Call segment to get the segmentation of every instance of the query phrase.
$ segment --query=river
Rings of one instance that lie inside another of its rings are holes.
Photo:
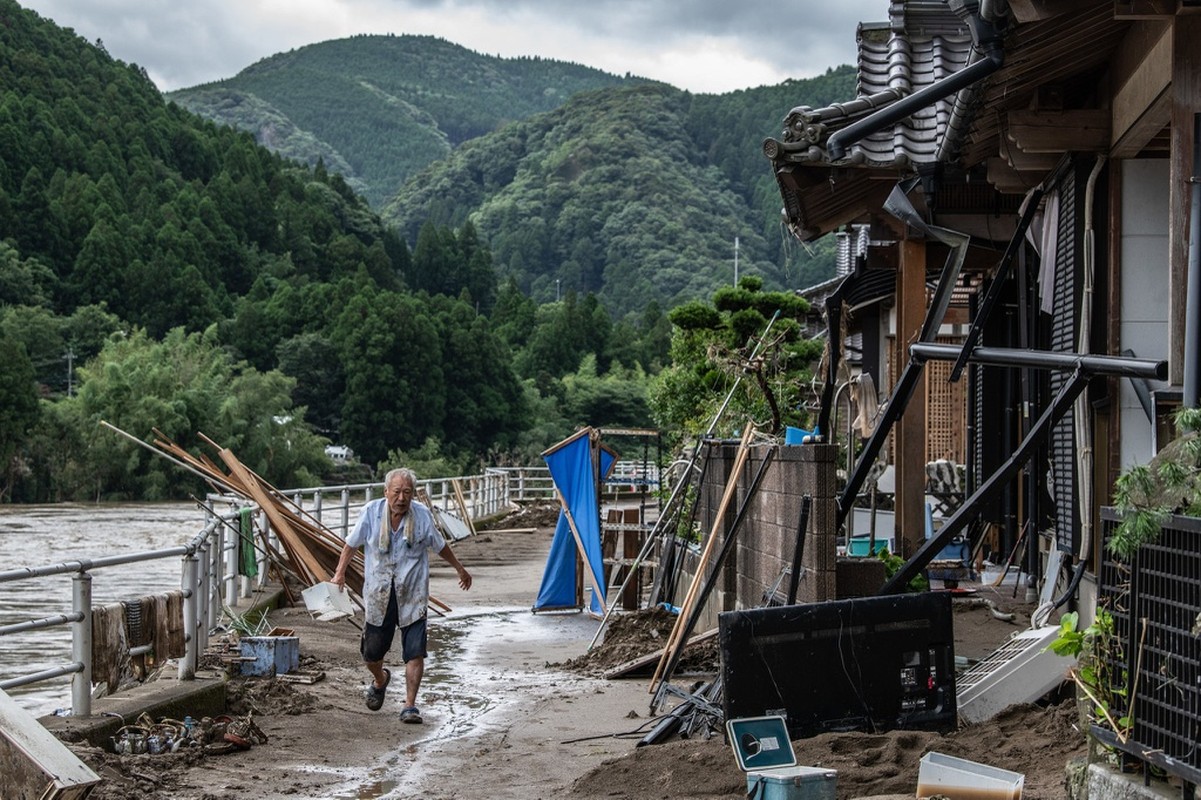
[[[24,506],[0,506],[0,571],[51,565],[78,559],[150,551],[183,545],[192,540],[204,525],[204,512],[194,503],[160,504],[67,504]],[[180,589],[181,556],[93,570],[92,590],[94,606]],[[0,636],[0,681],[64,665],[71,661],[70,626],[58,626],[49,629]],[[0,627],[63,613],[71,610],[71,574],[0,583]],[[7,691],[20,705],[38,716],[70,706],[70,675]]]

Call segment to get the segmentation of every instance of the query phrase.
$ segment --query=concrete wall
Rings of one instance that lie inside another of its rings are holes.
[[[737,539],[714,583],[713,589],[694,630],[699,633],[716,627],[719,611],[762,606],[767,593],[785,597],[789,587],[788,570],[795,552],[803,495],[812,496],[804,544],[801,576],[798,583],[797,602],[809,603],[837,598],[835,463],[838,447],[828,444],[772,445],[777,452],[754,497],[750,499]],[[748,490],[766,457],[765,447],[754,447],[737,481],[737,488],[720,519],[715,522],[737,453],[738,445],[733,442],[711,447],[698,502],[698,519],[703,543],[687,557],[674,602],[681,605],[695,574],[697,562],[712,531],[716,532],[705,574],[711,573],[742,505],[747,502]]]
[[[1169,276],[1169,163],[1167,159],[1131,159],[1122,162],[1121,232],[1118,245],[1123,274],[1120,291],[1120,348],[1133,350],[1138,358],[1160,359],[1169,357],[1169,330],[1168,326],[1170,281]],[[1151,426],[1129,381],[1120,381],[1121,468],[1148,461],[1154,453]],[[1167,383],[1151,382],[1151,390],[1164,388]]]

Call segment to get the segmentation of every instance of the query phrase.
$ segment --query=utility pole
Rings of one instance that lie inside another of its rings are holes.
[[[69,345],[66,355],[64,357],[67,362],[67,398],[71,397],[73,394],[73,361],[75,356],[72,349]]]
[[[737,287],[739,279],[739,237],[736,236],[734,240],[734,286]]]

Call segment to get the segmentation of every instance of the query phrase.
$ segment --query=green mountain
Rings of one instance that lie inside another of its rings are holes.
[[[215,125],[166,102],[142,69],[114,60],[103,50],[6,0],[0,0],[0,171],[0,239],[28,268],[29,280],[5,284],[0,303],[46,305],[63,314],[83,305],[102,305],[121,318],[159,335],[178,325],[197,331],[232,314],[234,301],[263,276],[332,280],[364,272],[385,287],[399,286],[408,251],[339,176],[304,168],[256,145],[248,134]]]
[[[285,156],[314,165],[322,157],[327,168],[338,171],[376,207],[393,194],[407,177],[435,160],[446,157],[457,145],[495,130],[512,121],[555,108],[579,91],[638,82],[579,65],[540,58],[503,58],[481,54],[432,36],[365,35],[315,44],[264,59],[229,79],[167,94],[168,98],[198,115],[254,133],[256,140]]]
[[[382,212],[411,243],[426,223],[455,227],[469,220],[491,248],[500,279],[512,277],[523,291],[538,299],[553,299],[565,290],[597,294],[616,316],[641,310],[652,299],[665,308],[708,296],[718,287],[733,283],[736,257],[740,274],[758,274],[767,289],[789,290],[810,285],[834,274],[830,242],[807,250],[791,248],[779,225],[779,195],[769,166],[759,147],[765,137],[779,134],[781,111],[799,104],[822,105],[853,94],[854,70],[844,67],[817,78],[721,95],[695,95],[659,83],[615,88],[579,94],[563,106],[470,141],[410,179]]]

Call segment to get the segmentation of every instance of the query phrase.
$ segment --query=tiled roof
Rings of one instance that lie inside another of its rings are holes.
[[[861,23],[858,30],[858,96],[852,100],[818,109],[802,106],[792,109],[785,119],[783,141],[791,148],[807,143],[810,148],[792,154],[788,160],[798,163],[809,162],[830,163],[823,146],[831,133],[964,68],[972,49],[972,36],[965,23],[950,11],[943,0],[891,3],[889,23]],[[905,120],[853,143],[847,156],[836,163],[882,168],[907,167],[911,164],[933,160],[938,142],[945,132],[954,96],[919,110]]]
[[[1056,83],[1069,86],[1073,79],[1086,85],[1112,54],[1126,27],[1114,18],[1112,3],[1076,3],[1068,13],[1018,26],[1002,14],[1009,8],[1005,0],[980,3],[994,13],[990,20],[1004,36],[1002,64],[995,72],[890,124],[847,143],[846,153],[833,159],[827,147],[831,135],[906,97],[942,81],[981,59],[982,53],[974,49],[969,24],[950,8],[977,5],[963,0],[895,0],[888,4],[888,22],[859,24],[858,97],[818,109],[800,106],[787,113],[781,139],[764,142],[764,153],[772,160],[783,200],[786,225],[799,237],[810,241],[879,209],[895,181],[926,166],[951,165],[966,169],[1002,156],[1011,144],[1006,137],[1006,116],[1009,111],[1029,108],[1040,86]]]

